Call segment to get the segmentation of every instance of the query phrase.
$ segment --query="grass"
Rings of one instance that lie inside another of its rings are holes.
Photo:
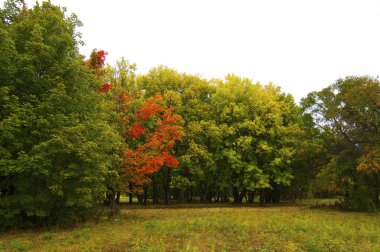
[[[125,207],[118,216],[109,221],[100,223],[86,223],[72,229],[60,229],[17,231],[0,234],[0,250],[7,251],[380,251],[380,214],[341,212],[331,210],[311,209],[302,205],[288,205],[264,207],[234,207],[230,205],[202,205],[177,205],[167,208],[162,206],[158,208],[149,207]]]

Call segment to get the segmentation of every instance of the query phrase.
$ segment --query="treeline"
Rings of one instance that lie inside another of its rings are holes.
[[[160,67],[152,69],[149,73],[133,78],[128,78],[119,73],[132,71],[126,63],[125,68],[107,69],[106,79],[115,86],[123,86],[130,92],[140,99],[147,99],[158,93],[162,94],[166,103],[175,108],[175,112],[182,117],[181,124],[184,135],[181,140],[174,145],[174,152],[179,162],[179,166],[176,170],[165,167],[149,176],[149,182],[142,186],[142,193],[138,198],[146,197],[150,198],[155,202],[163,201],[168,204],[171,198],[178,202],[210,202],[214,201],[227,202],[231,196],[235,203],[241,203],[245,197],[251,203],[256,196],[260,196],[260,202],[278,202],[283,188],[290,185],[294,176],[293,164],[297,156],[297,151],[300,139],[304,137],[302,118],[299,107],[295,104],[291,96],[281,93],[279,88],[272,85],[263,85],[232,75],[227,76],[225,80],[215,80],[208,81],[196,76],[181,74],[171,69]],[[136,186],[131,182],[129,185],[132,189]],[[118,65],[123,65],[121,60]]]
[[[59,224],[66,224],[87,219],[95,215],[102,204],[114,205],[120,201],[120,196],[126,194],[142,203],[150,200],[154,203],[187,202],[248,202],[273,203],[312,196],[329,197],[340,195],[344,198],[344,207],[355,210],[375,210],[379,208],[380,173],[380,91],[379,80],[371,77],[347,77],[319,92],[310,93],[298,106],[291,97],[272,84],[264,85],[230,74],[223,80],[215,79],[207,80],[196,75],[183,74],[169,68],[161,66],[151,69],[147,74],[135,75],[136,67],[123,58],[113,67],[104,63],[106,52],[95,49],[87,60],[77,51],[81,41],[76,29],[81,23],[75,15],[68,16],[63,9],[46,2],[29,9],[22,1],[8,0],[0,11],[0,119],[0,223],[1,227]]]

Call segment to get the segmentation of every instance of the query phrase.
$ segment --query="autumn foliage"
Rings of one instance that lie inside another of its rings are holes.
[[[98,50],[94,49],[91,54],[89,59],[86,62],[87,67],[94,71],[94,72],[99,79],[100,79],[100,83],[103,83],[99,86],[98,90],[103,93],[108,93],[109,90],[112,89],[112,84],[102,81],[103,70],[105,63],[106,55],[108,54],[106,51],[102,50]]]
[[[130,177],[130,181],[137,190],[150,181],[148,175],[158,171],[163,167],[176,168],[179,164],[178,160],[172,155],[173,151],[173,147],[176,141],[180,140],[183,134],[181,126],[175,124],[182,118],[178,115],[172,115],[173,108],[165,109],[161,103],[163,97],[158,94],[143,103],[139,109],[131,116],[128,121],[133,122],[128,128],[126,133],[125,138],[129,145],[124,151],[123,160],[123,166],[126,172]]]
[[[92,69],[98,70],[102,69],[105,63],[105,58],[108,53],[106,51],[102,50],[98,50],[94,49],[91,54],[90,57],[90,58],[87,62],[87,66]]]
[[[380,171],[380,149],[378,148],[366,148],[364,153],[359,159],[359,163],[357,167],[358,170],[369,174],[372,173],[379,173]]]
[[[109,90],[112,89],[112,84],[105,82],[100,88],[99,86],[99,91],[103,93],[108,93]]]
[[[178,167],[179,161],[172,155],[175,142],[180,139],[183,134],[181,126],[175,124],[182,118],[178,115],[172,114],[174,107],[165,108],[163,96],[161,94],[157,94],[143,102],[140,106],[136,105],[139,99],[133,100],[132,95],[125,90],[116,88],[108,97],[112,99],[115,105],[115,109],[119,116],[119,120],[124,130],[124,137],[128,146],[124,151],[122,159],[122,180],[126,182],[125,190],[130,192],[133,187],[133,192],[139,194],[143,192],[142,187],[150,182],[149,175],[158,171],[163,167],[174,168]],[[103,50],[98,50],[94,49],[91,54],[89,60],[86,61],[87,66],[97,75],[100,84],[98,91],[106,94],[114,87],[111,83],[104,81],[104,71],[105,57],[108,53]]]

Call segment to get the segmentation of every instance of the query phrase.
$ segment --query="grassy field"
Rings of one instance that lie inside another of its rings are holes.
[[[86,223],[72,229],[54,229],[35,231],[16,231],[0,234],[0,250],[7,251],[380,251],[380,214],[341,212],[330,210],[313,209],[300,205],[288,205],[265,207],[236,207],[229,205],[177,205],[169,208],[162,207],[158,208],[124,208],[119,215],[111,220],[100,223]]]

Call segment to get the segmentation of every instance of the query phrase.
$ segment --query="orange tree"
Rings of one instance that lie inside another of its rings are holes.
[[[107,77],[104,70],[104,65],[106,52],[102,50],[94,50],[86,64],[98,76],[99,82],[98,91],[103,93],[113,101],[114,106],[114,110],[119,116],[120,128],[127,144],[122,156],[121,163],[121,168],[118,175],[115,180],[108,193],[109,200],[113,202],[116,191],[117,195],[116,201],[119,202],[120,191],[126,191],[138,195],[140,200],[144,194],[146,202],[146,186],[151,182],[149,175],[158,171],[163,167],[172,168],[178,167],[179,163],[177,159],[173,156],[173,148],[176,141],[180,140],[183,134],[182,127],[177,124],[181,120],[181,116],[173,114],[174,107],[167,107],[164,97],[159,93],[145,100],[138,98],[138,93],[132,100],[132,94],[127,91],[125,87],[113,85],[106,81]]]
[[[180,140],[183,135],[182,127],[177,124],[181,120],[181,116],[173,114],[174,107],[165,108],[164,100],[162,94],[157,94],[146,100],[136,111],[131,113],[131,109],[127,109],[122,120],[127,125],[125,137],[128,146],[124,151],[122,165],[124,169],[124,176],[127,180],[128,190],[132,193],[139,195],[144,194],[146,199],[146,190],[143,189],[150,181],[149,175],[158,171],[163,167],[174,168],[178,167],[179,163],[177,159],[173,156],[173,148],[176,141]],[[129,100],[129,108],[133,108],[133,104]]]

